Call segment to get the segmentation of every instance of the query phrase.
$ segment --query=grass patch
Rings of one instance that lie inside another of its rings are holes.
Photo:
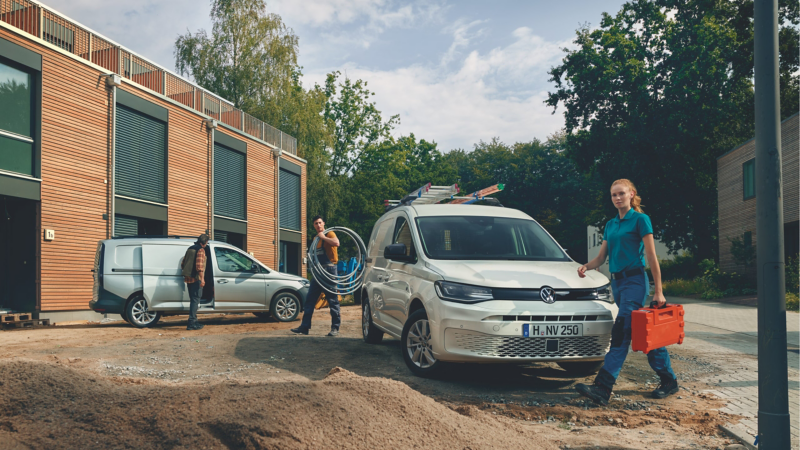
[[[701,279],[686,280],[684,279],[678,279],[674,280],[663,281],[662,287],[664,295],[673,296],[684,296],[701,293],[707,290],[706,283]]]

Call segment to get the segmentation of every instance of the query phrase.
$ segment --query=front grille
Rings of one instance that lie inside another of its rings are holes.
[[[460,331],[454,331],[446,344],[447,350],[454,350],[458,349],[472,353],[477,356],[508,358],[547,358],[570,357],[604,357],[610,342],[610,335],[551,338],[531,338],[512,336],[497,336],[478,333],[468,333]],[[546,340],[555,339],[559,341],[558,351],[546,351]]]
[[[502,316],[490,316],[483,319],[485,321],[500,321],[511,322],[515,321],[532,322],[550,322],[589,321],[598,321],[613,320],[612,316],[608,315],[517,315],[504,315]]]

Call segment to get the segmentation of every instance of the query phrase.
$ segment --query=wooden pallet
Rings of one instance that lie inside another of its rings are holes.
[[[12,314],[0,314],[0,323],[15,322],[26,321],[32,319],[32,313],[14,313]]]
[[[50,326],[50,319],[33,319],[31,320],[24,320],[12,322],[0,322],[3,328],[33,328],[39,326]]]

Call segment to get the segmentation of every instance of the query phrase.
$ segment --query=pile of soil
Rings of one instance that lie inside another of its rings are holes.
[[[384,378],[359,376],[336,367],[321,381],[225,381],[206,385],[137,378],[107,377],[59,363],[14,359],[0,361],[0,433],[2,447],[8,449],[48,448],[74,449],[111,448],[225,448],[235,449],[380,448],[468,449],[489,448],[642,448],[642,433],[652,434],[653,440],[645,447],[663,449],[681,447],[681,429],[673,431],[657,425],[630,430],[611,427],[563,428],[520,421],[467,405],[451,408],[417,392],[401,382]]]

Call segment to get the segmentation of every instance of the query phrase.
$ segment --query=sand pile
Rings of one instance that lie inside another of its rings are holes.
[[[104,448],[235,448],[240,449],[373,448],[416,448],[435,449],[535,447],[545,449],[557,448],[559,430],[546,430],[505,418],[498,418],[474,408],[466,408],[457,412],[422,395],[400,382],[386,379],[361,377],[342,369],[334,369],[323,381],[252,384],[181,385],[105,378],[52,363],[14,360],[0,362],[0,438],[4,448],[54,448],[77,449]]]

